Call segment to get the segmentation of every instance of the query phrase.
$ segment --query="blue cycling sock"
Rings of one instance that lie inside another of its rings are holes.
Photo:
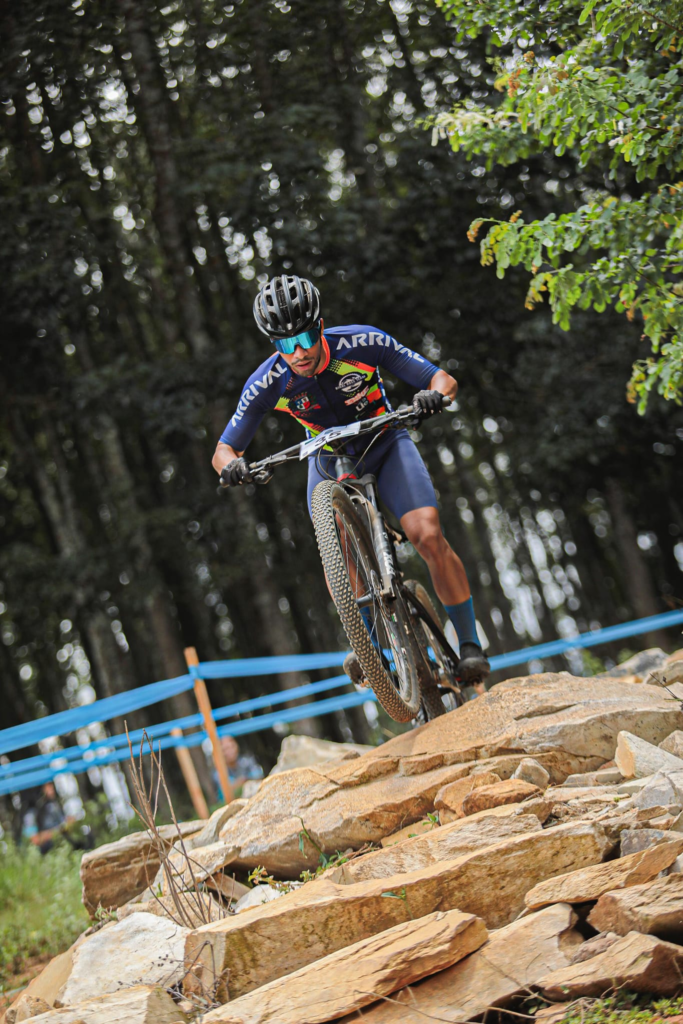
[[[454,627],[458,637],[458,641],[461,648],[464,643],[473,643],[480,646],[476,628],[476,623],[473,606],[472,598],[470,596],[466,601],[453,605],[444,605],[446,612]]]

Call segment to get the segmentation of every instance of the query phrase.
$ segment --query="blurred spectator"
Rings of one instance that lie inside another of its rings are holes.
[[[229,778],[233,788],[233,794],[238,795],[247,780],[261,780],[264,774],[263,770],[252,754],[248,753],[241,754],[239,745],[235,738],[229,735],[225,735],[220,738],[221,746],[227,766]],[[220,799],[224,799],[217,772],[214,770],[214,780]]]
[[[60,803],[53,782],[47,782],[42,787],[42,792],[34,806],[30,806],[25,813],[22,822],[22,835],[40,849],[41,854],[45,854],[53,847],[55,835],[62,831],[64,827],[74,820],[65,816]]]

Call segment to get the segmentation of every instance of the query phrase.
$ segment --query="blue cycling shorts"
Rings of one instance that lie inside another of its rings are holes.
[[[368,473],[376,476],[380,499],[389,510],[399,521],[407,512],[424,507],[438,507],[434,486],[420,453],[406,430],[390,431],[376,441],[365,457],[357,462],[356,476],[360,477]],[[330,479],[321,473],[314,457],[308,459],[308,483],[307,494],[309,515],[311,511],[312,494],[315,487],[321,480]],[[335,456],[322,455],[319,461],[329,476],[335,479]],[[356,457],[351,455],[352,461],[356,462]]]

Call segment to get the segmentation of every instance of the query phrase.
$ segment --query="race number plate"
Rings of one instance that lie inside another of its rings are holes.
[[[356,435],[360,432],[361,424],[359,421],[348,425],[329,428],[323,431],[315,437],[307,440],[300,445],[299,458],[301,460],[310,456],[331,442]]]

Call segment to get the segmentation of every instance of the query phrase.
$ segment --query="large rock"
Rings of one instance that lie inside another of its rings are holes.
[[[76,948],[73,954],[73,965],[69,978],[59,996],[59,1001],[66,1006],[72,1006],[92,998],[116,991],[123,987],[139,985],[171,985],[179,981],[183,973],[183,957],[185,941],[188,931],[166,918],[139,912],[117,923],[110,923],[92,935]]]
[[[635,807],[644,808],[658,806],[683,805],[683,772],[677,771],[665,771],[658,771],[653,775],[646,779],[645,783],[633,797],[633,803]]]
[[[320,847],[327,855],[337,850],[357,849],[425,816],[432,808],[436,792],[444,785],[468,774],[474,767],[502,774],[498,761],[517,756],[511,775],[524,755],[532,755],[549,771],[552,782],[561,782],[568,774],[595,770],[614,755],[618,733],[624,729],[655,743],[683,724],[683,713],[664,688],[628,684],[611,678],[582,679],[560,674],[546,674],[498,684],[489,693],[419,728],[403,734],[354,760],[304,768],[269,777],[244,809],[224,826],[220,837],[240,851],[232,867],[252,869],[258,865],[281,877],[296,877],[303,869],[317,866]],[[564,765],[564,773],[550,769],[551,763]],[[302,830],[302,822],[314,842],[309,842]],[[304,834],[303,853],[298,840]]]
[[[51,1010],[31,1019],[38,1024],[181,1024],[188,1019],[177,1007],[169,994],[159,987],[137,986],[86,1001],[76,1006]]]
[[[319,764],[338,759],[352,759],[374,749],[370,746],[350,743],[338,743],[304,735],[290,735],[283,739],[277,761],[269,775],[274,775],[284,771]]]
[[[219,920],[227,914],[227,910],[207,892],[185,891],[166,896],[157,897],[141,902],[132,901],[117,910],[117,918],[119,922],[136,913],[146,913],[167,918],[180,923],[187,927],[195,928],[211,921]],[[236,899],[243,893],[250,890],[236,882],[234,886],[239,887]]]
[[[632,931],[655,935],[661,938],[679,941],[683,936],[683,874],[676,873],[656,879],[648,883],[606,893],[601,896],[589,916],[589,923],[599,931],[613,931],[623,936]]]
[[[409,921],[338,951],[214,1010],[202,1017],[204,1024],[318,1024],[357,1010],[394,991],[402,986],[449,967],[483,945],[487,938],[487,931],[482,921],[472,915],[454,911],[433,913],[415,921]]]
[[[572,956],[582,938],[573,927],[575,916],[567,904],[558,904],[515,922],[490,934],[489,941],[476,952],[452,967],[433,975],[410,987],[394,993],[391,1002],[385,1001],[374,1004],[363,1011],[363,1021],[367,1024],[422,1024],[434,1020],[456,1024],[477,1018],[490,1006],[505,1006],[514,995],[524,991],[547,973],[569,965]],[[357,1014],[343,1019],[343,1024],[357,1022]]]
[[[39,999],[45,1001],[51,1008],[66,984],[73,967],[73,961],[75,950],[87,938],[81,935],[69,949],[53,958],[36,977],[32,979],[21,994],[28,999]],[[19,997],[10,1007],[10,1011],[14,1007]]]
[[[455,817],[463,817],[462,805],[465,798],[476,788],[490,785],[497,782],[501,782],[501,777],[494,772],[482,772],[478,773],[471,773],[463,778],[445,785],[437,792],[434,803],[435,808],[440,811],[445,810],[452,812]]]
[[[660,749],[677,757],[683,759],[683,730],[675,730],[659,744]]]
[[[422,835],[405,841],[396,846],[373,852],[352,860],[331,872],[331,880],[344,884],[375,878],[384,878],[430,866],[441,861],[451,860],[466,853],[489,846],[504,839],[527,833],[541,831],[541,823],[534,814],[517,814],[504,817],[489,815],[478,815],[475,821],[470,818],[463,818]]]
[[[42,998],[23,993],[7,1011],[4,1017],[4,1024],[17,1024],[44,1013],[51,1011],[54,1008]]]
[[[525,901],[527,908],[534,909],[557,902],[579,903],[597,899],[608,891],[641,884],[652,879],[661,871],[671,866],[683,849],[683,838],[651,847],[642,851],[602,864],[596,864],[546,879],[527,892]]]
[[[682,986],[683,968],[683,948],[650,936],[632,932],[612,945],[604,952],[586,961],[554,971],[540,980],[537,985],[548,1000],[566,1001],[586,996],[598,997],[615,990],[625,989],[632,992],[642,992],[655,995],[672,996],[680,992]]]
[[[463,799],[462,810],[464,815],[468,815],[506,804],[517,804],[529,798],[543,795],[539,787],[521,779],[511,778],[511,779],[495,782],[472,791]]]
[[[100,905],[103,909],[116,909],[141,893],[152,884],[160,866],[160,857],[150,832],[145,831],[130,834],[115,842],[101,846],[84,854],[81,861],[80,874],[83,885],[82,898],[85,907],[93,917]],[[182,837],[189,836],[201,830],[207,822],[194,821],[179,825]],[[173,825],[159,827],[160,837],[170,844],[178,837],[177,828]]]
[[[647,777],[661,770],[683,771],[683,760],[655,745],[627,731],[621,731],[618,736],[615,760],[618,768],[625,778],[642,778]]]
[[[458,909],[481,917],[490,928],[507,924],[523,909],[525,893],[541,879],[601,861],[610,846],[600,826],[578,822],[543,831],[517,836],[446,862],[388,878],[340,885],[325,877],[310,883],[272,903],[197,929],[187,936],[185,955],[187,967],[194,965],[183,984],[188,992],[210,990],[218,981],[218,993],[228,998],[223,980],[229,976],[230,995],[234,998],[336,951],[397,924],[440,910]]]
[[[451,713],[385,743],[381,749],[386,756],[422,755],[439,751],[463,761],[517,751],[537,756],[537,752],[558,750],[584,757],[602,757],[604,761],[613,759],[618,732],[627,730],[655,744],[676,728],[683,728],[683,714],[662,687],[625,683],[611,677],[579,678],[563,674],[547,673],[498,683],[485,695]]]
[[[545,790],[549,784],[550,780],[549,772],[535,758],[524,758],[513,774],[512,778],[521,779],[534,785],[540,789]]]

